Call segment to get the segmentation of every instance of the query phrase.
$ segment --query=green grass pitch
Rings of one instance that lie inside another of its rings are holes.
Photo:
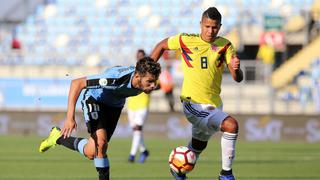
[[[0,136],[0,180],[41,180],[45,179],[60,180],[98,180],[92,161],[87,160],[78,154],[62,147],[56,147],[43,154],[37,152],[39,143],[41,138],[37,137],[7,136]],[[240,140],[237,145],[236,159],[233,168],[237,180],[310,180],[320,180],[320,144],[294,143],[277,143],[273,142],[253,143],[243,142]],[[151,155],[145,164],[128,164],[127,159],[131,143],[130,139],[121,139],[113,138],[109,146],[109,155],[111,167],[111,179],[126,180],[149,180],[172,179],[169,173],[168,158],[171,149],[179,145],[185,145],[188,140],[146,139],[146,143],[150,150]],[[194,170],[188,175],[189,179],[205,180],[216,179],[220,170],[220,142],[216,139],[212,139],[203,153]]]

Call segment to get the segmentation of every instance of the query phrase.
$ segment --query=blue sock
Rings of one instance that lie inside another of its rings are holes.
[[[77,146],[77,150],[83,155],[84,155],[84,147],[88,142],[88,140],[86,139],[82,139],[78,142]]]
[[[94,157],[94,164],[99,175],[99,180],[109,180],[109,161],[107,157],[101,158],[96,157],[95,159]]]

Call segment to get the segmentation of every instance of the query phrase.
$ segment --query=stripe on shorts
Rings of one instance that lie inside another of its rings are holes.
[[[199,111],[192,107],[190,103],[186,103],[185,106],[188,111],[192,114],[199,117],[206,117],[210,114],[208,112],[200,111]]]

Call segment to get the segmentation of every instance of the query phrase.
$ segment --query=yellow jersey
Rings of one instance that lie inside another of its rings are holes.
[[[260,45],[257,55],[257,56],[258,59],[262,59],[263,63],[268,64],[274,64],[275,54],[275,49],[272,47],[268,45],[264,44],[262,45]]]
[[[197,103],[206,104],[210,104],[216,107],[220,107],[222,105],[222,101],[220,96],[221,88],[222,74],[224,70],[224,64],[229,64],[232,56],[235,55],[235,50],[233,46],[230,41],[222,37],[218,37],[211,43],[206,42],[202,40],[199,34],[187,34],[183,33],[168,38],[168,46],[170,50],[177,50],[181,51],[181,55],[184,77],[182,88],[181,97],[184,100],[188,100]]]
[[[127,106],[129,110],[138,110],[148,108],[150,101],[150,94],[147,94],[143,92],[138,95],[134,96],[132,96],[127,98]]]

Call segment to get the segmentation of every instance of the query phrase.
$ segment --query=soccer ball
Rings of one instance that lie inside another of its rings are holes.
[[[196,154],[191,150],[187,147],[183,146],[179,146],[172,150],[169,156],[169,165],[172,170],[178,174],[184,174],[188,173],[194,168],[196,161]]]

